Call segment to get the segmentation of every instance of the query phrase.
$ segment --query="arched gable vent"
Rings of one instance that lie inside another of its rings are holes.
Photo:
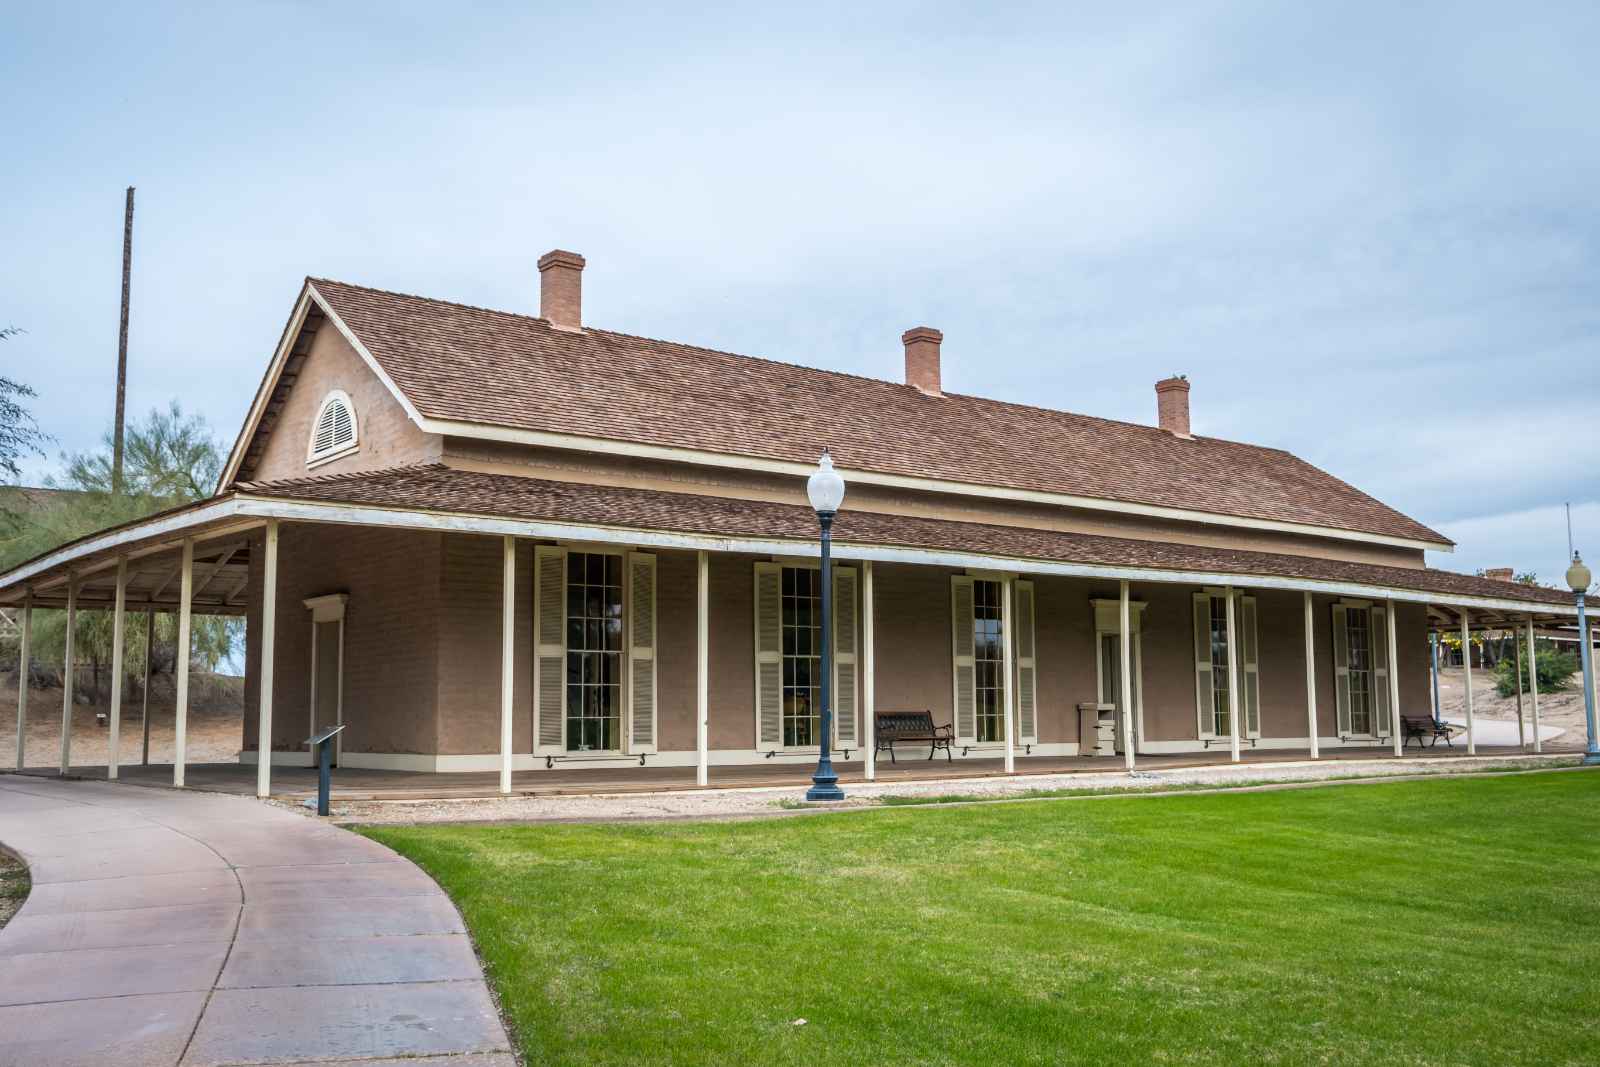
[[[348,395],[342,391],[336,389],[325,397],[314,422],[307,462],[314,462],[343,454],[354,449],[357,444],[357,425],[353,405]]]

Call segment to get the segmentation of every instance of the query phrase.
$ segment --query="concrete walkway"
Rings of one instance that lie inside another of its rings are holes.
[[[31,869],[33,889],[21,911],[0,933],[0,1067],[219,1067],[223,1065],[329,1063],[366,1067],[515,1067],[507,1040],[458,913],[444,893],[411,862],[364,838],[245,798],[0,774],[0,841],[23,857]]]

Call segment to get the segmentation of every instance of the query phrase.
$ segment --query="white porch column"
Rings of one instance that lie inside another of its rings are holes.
[[[1120,702],[1124,748],[1125,768],[1131,772],[1135,766],[1135,741],[1133,733],[1132,701],[1133,697],[1130,604],[1130,585],[1126,579],[1120,582],[1119,621],[1120,653]]]
[[[1473,693],[1471,669],[1470,633],[1469,614],[1464,608],[1461,612],[1461,635],[1464,675],[1466,728],[1469,756],[1475,753]]]
[[[874,781],[876,776],[875,699],[875,643],[874,639],[875,587],[873,561],[867,560],[862,565],[862,641],[863,686],[862,691],[864,776],[866,781]]]
[[[63,707],[59,773],[64,776],[69,773],[75,672],[74,668],[77,582],[76,576],[69,574],[67,581],[68,591],[63,674]]]
[[[1314,615],[1312,594],[1307,591],[1303,593],[1304,606],[1305,674],[1310,758],[1314,760],[1320,758],[1315,673]]]
[[[31,616],[32,612],[31,593],[25,593],[21,615],[21,628],[19,644],[19,670],[16,745],[16,768],[20,773],[25,766],[27,703],[30,660]]]
[[[142,695],[142,733],[141,766],[147,766],[149,762],[150,727],[149,720],[149,691],[153,652],[154,606],[146,606],[146,643],[144,663]]]
[[[697,554],[696,698],[696,784],[702,788],[709,785],[709,553],[701,549]]]
[[[181,788],[184,784],[186,753],[186,728],[191,640],[194,544],[193,538],[185,538],[182,546],[179,618],[175,657],[176,690],[175,709],[173,785]]]
[[[1523,665],[1522,656],[1522,643],[1519,635],[1513,631],[1514,665],[1517,682],[1515,695],[1519,746],[1519,752],[1526,747],[1526,736],[1524,724],[1524,712],[1521,679]],[[1536,676],[1531,676],[1532,683],[1536,686]],[[1533,665],[1530,660],[1530,672]]]
[[[127,579],[127,562],[125,558],[119,558],[117,565],[113,613],[113,635],[111,657],[111,686],[109,716],[107,778],[113,780],[118,777],[121,715],[123,690],[123,666],[125,635],[125,610]]]
[[[1014,632],[1013,591],[1014,579],[1009,577],[1002,582],[1002,666],[1004,681],[1002,688],[1003,698],[1004,773],[1010,774],[1015,772],[1015,751],[1013,718],[1015,713]]]
[[[1241,761],[1241,709],[1239,697],[1237,639],[1235,593],[1233,587],[1228,586],[1224,589],[1226,609],[1226,636],[1228,660],[1228,688],[1231,760],[1236,763]]]
[[[270,795],[273,742],[273,708],[279,528],[278,520],[268,520],[264,536],[261,625],[262,629],[259,674],[257,795],[263,799]],[[148,690],[148,650],[146,684]],[[148,721],[148,699],[145,713]]]
[[[1404,740],[1401,729],[1401,713],[1399,692],[1397,641],[1397,625],[1395,615],[1395,602],[1391,599],[1386,601],[1386,636],[1387,646],[1389,701],[1391,712],[1391,721],[1393,752],[1396,757],[1402,757]]]
[[[1542,741],[1540,733],[1540,720],[1537,683],[1537,672],[1535,634],[1535,625],[1531,613],[1527,620],[1526,633],[1528,646],[1530,678],[1531,714],[1533,738],[1533,751],[1537,754],[1542,752]]]
[[[499,787],[501,794],[508,795],[512,792],[513,746],[515,612],[516,588],[516,544],[514,536],[506,535],[503,539],[501,684],[500,705],[500,776]]]

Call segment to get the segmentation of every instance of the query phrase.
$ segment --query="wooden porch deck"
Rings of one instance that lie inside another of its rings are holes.
[[[407,800],[498,797],[497,772],[430,772],[335,768],[331,781],[335,800]],[[516,795],[541,796],[696,790],[693,767],[644,767],[628,766],[519,770],[513,774],[513,790]],[[927,761],[913,758],[894,763],[879,761],[877,783],[947,781],[1003,776],[1003,760],[996,758]],[[711,767],[709,789],[802,788],[809,784],[812,764],[786,763]],[[256,767],[244,763],[189,764],[185,777],[188,788],[241,795],[255,795]],[[1017,756],[1015,777],[1123,773],[1121,758]],[[1149,771],[1228,765],[1230,756],[1225,748],[1217,752],[1138,756],[1136,769]],[[295,800],[315,795],[317,778],[314,768],[273,767],[272,796]],[[127,784],[161,787],[171,786],[172,765],[121,766],[120,779]],[[1308,749],[1245,750],[1240,763],[1263,767],[1309,759]],[[1392,760],[1397,757],[1387,747],[1323,749],[1321,761]],[[864,782],[861,760],[834,763],[843,786]],[[1422,749],[1427,757],[1467,757],[1465,745]],[[1514,747],[1478,746],[1478,756],[1513,756],[1525,753]],[[73,766],[73,777],[104,779],[105,767]],[[1581,750],[1581,745],[1545,743],[1545,753]],[[32,767],[23,774],[57,777],[56,768]],[[1413,745],[1402,758],[1416,758],[1420,752]]]

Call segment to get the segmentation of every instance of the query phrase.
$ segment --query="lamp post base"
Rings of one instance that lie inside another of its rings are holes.
[[[1600,766],[1600,752],[1589,751],[1585,753],[1582,761],[1582,765],[1589,766]]]
[[[845,799],[845,794],[838,784],[838,777],[831,767],[831,762],[824,758],[813,775],[813,784],[804,797],[808,801],[841,801]]]

